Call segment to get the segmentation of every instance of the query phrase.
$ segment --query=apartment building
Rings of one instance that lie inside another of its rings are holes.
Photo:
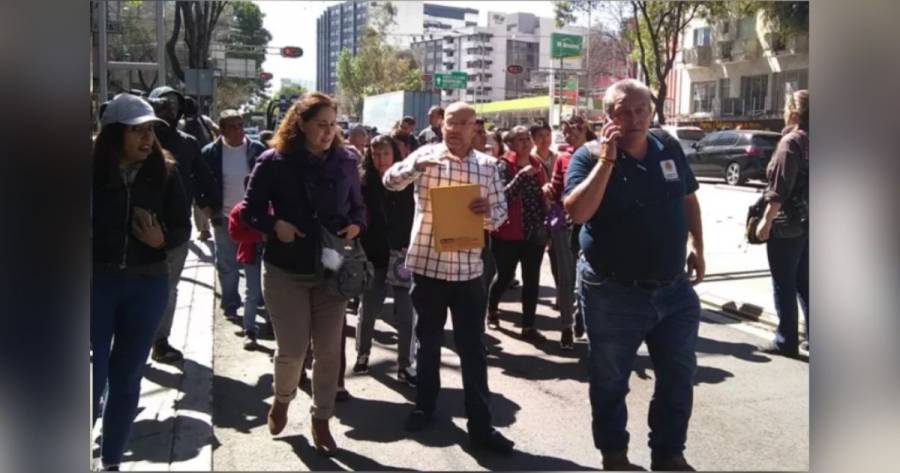
[[[341,50],[346,49],[352,54],[356,54],[366,27],[372,24],[376,10],[389,2],[377,1],[351,0],[328,8],[317,20],[317,70],[316,89],[333,95],[337,88],[337,78],[336,69],[338,56]],[[419,1],[394,1],[390,4],[395,10],[395,17],[388,30],[384,32],[388,42],[399,50],[408,49],[414,38],[420,38],[424,35],[438,37],[447,31],[477,24],[478,11],[473,9],[429,4]]]
[[[809,46],[808,33],[785,37],[769,32],[760,14],[725,20],[710,24],[703,20],[694,20],[686,30],[682,42],[684,48],[675,67],[674,109],[673,121],[728,121],[732,122],[751,121],[775,128],[782,115],[786,95],[796,90],[808,88],[809,60]]]

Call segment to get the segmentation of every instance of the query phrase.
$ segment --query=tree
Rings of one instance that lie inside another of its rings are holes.
[[[257,71],[261,70],[261,66],[266,58],[265,49],[272,37],[271,33],[263,27],[264,14],[256,4],[248,2],[231,2],[225,13],[233,17],[235,29],[220,41],[226,46],[226,57],[248,59],[253,60],[257,65]],[[264,91],[269,87],[268,81],[263,81],[257,78],[252,79],[232,77],[223,77],[217,81],[217,107],[236,108],[246,104],[256,104],[268,98]]]
[[[209,48],[214,30],[223,11],[229,2],[223,1],[213,1],[195,2],[180,0],[176,2],[174,23],[172,35],[166,45],[167,55],[175,75],[181,82],[185,82],[185,74],[181,62],[177,56],[175,48],[183,26],[185,31],[183,39],[188,51],[187,58],[189,68],[209,69]]]
[[[422,90],[421,72],[416,66],[414,57],[408,52],[399,52],[392,46],[387,44],[385,32],[395,20],[396,10],[389,1],[372,10],[371,22],[363,31],[363,35],[355,55],[344,49],[339,54],[336,69],[340,99],[347,108],[356,116],[361,116],[364,97],[398,90],[413,91]]]
[[[646,80],[653,91],[652,98],[655,106],[658,123],[665,124],[666,119],[664,106],[668,95],[667,79],[674,67],[675,58],[681,47],[681,39],[689,23],[696,17],[714,21],[727,17],[756,14],[760,12],[771,30],[780,33],[792,33],[808,30],[808,2],[793,2],[787,3],[744,0],[732,2],[716,1],[706,2],[654,1],[640,1],[599,3],[591,0],[572,0],[556,3],[557,24],[574,23],[580,14],[595,9],[612,15],[616,20],[624,37],[633,45],[632,57],[639,65]]]

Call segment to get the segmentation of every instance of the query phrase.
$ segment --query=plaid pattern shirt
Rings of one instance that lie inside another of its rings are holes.
[[[386,188],[398,191],[415,182],[415,214],[406,261],[407,268],[414,273],[436,279],[450,281],[466,281],[481,277],[483,270],[482,249],[474,249],[461,251],[437,252],[433,247],[433,230],[432,211],[429,193],[429,188],[463,184],[480,184],[481,196],[489,198],[490,212],[485,221],[485,229],[495,231],[507,218],[507,204],[504,191],[504,184],[495,158],[473,149],[462,161],[446,160],[441,164],[427,168],[423,173],[414,169],[414,161],[424,155],[436,157],[449,152],[444,142],[421,147],[402,161],[394,164],[384,175],[383,181]]]

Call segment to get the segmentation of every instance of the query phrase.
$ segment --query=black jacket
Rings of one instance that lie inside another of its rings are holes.
[[[189,216],[190,212],[176,166],[151,161],[142,166],[131,185],[127,186],[117,169],[95,169],[92,203],[92,236],[94,269],[101,271],[123,270],[142,274],[166,274],[168,270],[166,264],[166,250],[179,246],[188,240],[191,228]],[[165,235],[165,247],[159,249],[148,246],[132,235],[131,222],[135,206],[156,214]],[[158,166],[167,166],[168,174],[163,178]]]
[[[380,183],[368,182],[363,182],[362,192],[368,215],[368,223],[365,230],[360,236],[362,244],[367,256],[376,268],[386,268],[389,263],[390,250],[401,250],[409,246],[415,208],[413,186],[409,186],[398,192],[387,191]]]
[[[223,205],[223,170],[222,161],[223,137],[220,137],[207,145],[202,150],[202,155],[203,159],[211,170],[214,181],[216,185],[217,199],[213,208],[221,208]],[[267,148],[260,142],[247,138],[247,152],[246,156],[247,172],[247,178],[243,181],[246,188],[249,176],[258,158]],[[226,214],[232,209],[223,209]]]
[[[177,162],[179,172],[187,202],[191,203],[196,202],[199,207],[210,207],[215,211],[220,211],[222,203],[221,192],[217,188],[211,171],[207,163],[201,156],[201,149],[196,139],[188,134],[173,127],[160,126],[156,126],[156,132],[162,146],[172,154]]]

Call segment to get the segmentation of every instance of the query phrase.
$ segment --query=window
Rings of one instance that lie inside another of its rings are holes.
[[[789,95],[798,90],[806,89],[808,86],[808,70],[804,69],[802,70],[788,71],[775,74],[774,79],[773,104],[772,109],[777,112],[782,111]]]
[[[694,43],[693,43],[695,47],[704,46],[709,46],[711,41],[711,27],[703,27],[701,28],[697,28],[693,30],[694,38]]]
[[[741,78],[741,93],[740,97],[746,114],[757,114],[764,111],[767,94],[768,84],[768,75],[759,75],[757,76],[746,76]]]
[[[731,96],[730,91],[730,79],[725,78],[719,80],[719,97],[720,101],[728,98]]]
[[[756,37],[756,16],[747,16],[739,20],[737,24],[737,35],[739,39],[751,39]]]
[[[716,85],[716,81],[708,81],[704,82],[696,82],[691,84],[691,113],[701,113],[705,112],[709,113],[713,111],[713,100],[715,96]]]

